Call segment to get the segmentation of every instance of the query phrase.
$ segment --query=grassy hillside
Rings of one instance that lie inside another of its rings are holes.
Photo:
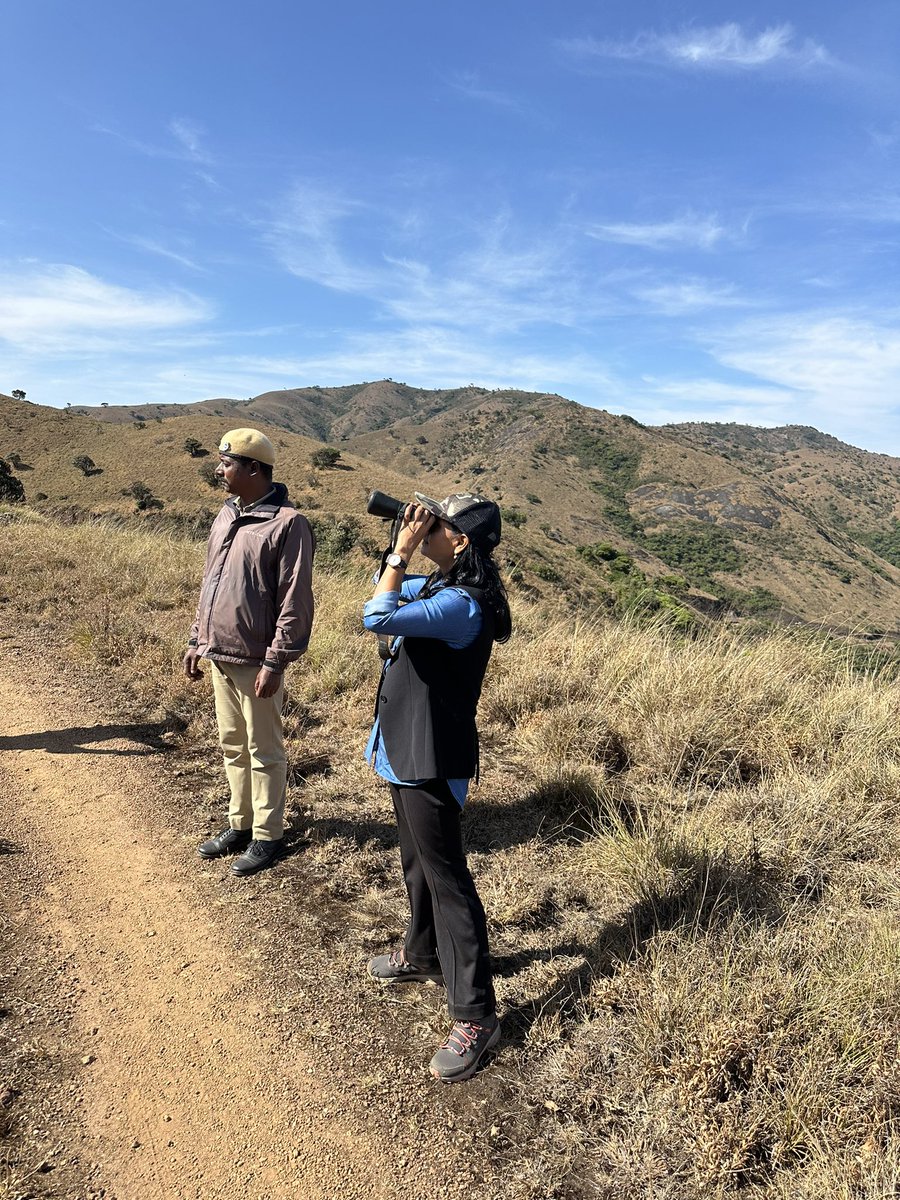
[[[553,544],[572,554],[603,542],[628,554],[651,579],[674,575],[745,612],[785,613],[857,629],[897,630],[899,571],[877,554],[874,541],[864,545],[845,520],[827,523],[816,510],[773,486],[767,474],[703,447],[687,445],[626,418],[576,405],[559,397],[508,392],[477,395],[428,419],[410,417],[387,428],[349,439],[348,446],[360,454],[388,462],[411,475],[437,470],[456,486],[473,479],[535,533],[532,553],[547,552]],[[900,507],[900,463],[895,498]]]
[[[896,538],[900,520],[900,459],[855,448],[809,427],[791,426],[774,429],[757,429],[739,425],[693,423],[667,426],[662,430],[686,445],[699,446],[733,460],[737,458],[745,469],[770,479],[771,485],[816,515],[820,520],[883,554],[895,565],[900,564],[900,539]]]
[[[496,1065],[448,1099],[459,1120],[479,1122],[471,1153],[501,1161],[515,1200],[744,1197],[831,1200],[892,1195],[900,1170],[894,1131],[900,1107],[898,1063],[900,842],[900,684],[892,666],[833,640],[783,630],[754,637],[728,626],[683,637],[670,627],[563,616],[557,605],[514,595],[516,635],[495,653],[481,705],[484,771],[465,813],[473,865],[488,913],[506,1041]],[[185,802],[173,816],[186,836],[222,811],[209,692],[191,687],[178,671],[202,562],[200,543],[105,521],[69,526],[17,506],[1,510],[5,552],[0,563],[0,623],[7,643],[32,630],[54,648],[49,671],[76,657],[136,716],[155,720],[174,744]],[[290,820],[306,847],[285,865],[279,884],[328,919],[334,955],[351,969],[398,939],[405,907],[388,801],[360,757],[379,663],[371,639],[359,628],[366,569],[351,565],[317,571],[318,616],[310,653],[289,678]],[[406,1067],[395,1038],[393,1015],[372,995],[372,1051],[387,1071]],[[410,997],[411,1010],[437,1040],[445,1028],[440,1010]]]
[[[559,396],[473,388],[426,392],[389,381],[344,387],[283,390],[242,402],[213,400],[195,406],[54,411],[0,397],[5,432],[0,457],[12,455],[28,501],[51,511],[132,513],[136,504],[122,492],[141,481],[164,507],[150,511],[154,520],[201,528],[221,499],[202,479],[215,457],[190,458],[183,446],[192,437],[211,453],[227,426],[252,422],[270,433],[279,449],[279,472],[300,507],[317,514],[323,528],[341,525],[337,541],[354,541],[368,554],[380,532],[361,516],[365,495],[373,486],[406,497],[416,488],[440,495],[454,489],[479,489],[498,500],[505,518],[504,558],[513,586],[578,607],[666,612],[683,624],[708,611],[812,622],[872,636],[900,636],[900,463],[880,457],[877,472],[865,470],[875,457],[816,433],[698,426],[647,429],[631,419],[578,405]],[[341,452],[336,470],[311,469],[310,455],[324,440]],[[83,455],[97,465],[87,476],[72,463]]]

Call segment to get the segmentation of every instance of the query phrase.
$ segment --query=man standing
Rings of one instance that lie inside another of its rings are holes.
[[[230,494],[210,531],[200,598],[183,665],[189,680],[200,679],[199,658],[210,661],[219,734],[230,791],[229,826],[199,847],[201,857],[208,859],[241,852],[230,868],[235,876],[251,875],[275,862],[283,851],[286,762],[281,719],[284,669],[307,650],[313,618],[311,578],[314,540],[308,521],[289,502],[284,484],[272,482],[275,452],[272,442],[256,429],[240,428],[223,435],[216,475]]]

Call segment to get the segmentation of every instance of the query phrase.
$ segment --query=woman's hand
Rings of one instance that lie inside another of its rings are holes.
[[[408,562],[415,551],[419,546],[436,520],[433,514],[418,504],[410,503],[406,508],[400,530],[397,537],[394,549],[399,554]]]

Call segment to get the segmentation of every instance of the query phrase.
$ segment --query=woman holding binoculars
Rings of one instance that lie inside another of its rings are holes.
[[[439,502],[416,492],[416,502],[407,505],[373,595],[363,608],[366,629],[395,639],[379,683],[375,720],[366,753],[377,774],[389,783],[398,825],[401,860],[411,913],[404,946],[370,961],[369,973],[384,984],[429,981],[446,984],[453,1028],[430,1062],[431,1075],[447,1083],[468,1079],[500,1038],[490,967],[485,914],[465,858],[460,818],[470,779],[478,774],[478,738],[475,719],[482,683],[494,643],[507,641],[512,631],[509,604],[492,553],[501,538],[501,515],[495,502],[473,494],[454,494]],[[409,561],[418,547],[436,568],[427,577],[406,575]]]

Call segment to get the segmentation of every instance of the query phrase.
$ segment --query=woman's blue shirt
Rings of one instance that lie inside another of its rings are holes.
[[[395,651],[404,636],[441,639],[454,649],[463,649],[473,643],[481,632],[483,617],[478,603],[464,590],[450,586],[441,588],[428,598],[416,599],[425,581],[424,575],[405,578],[401,590],[382,593],[365,602],[363,618],[364,627],[371,632],[393,636]],[[366,757],[379,776],[396,785],[416,787],[425,780],[400,780],[392,770],[380,735],[379,723],[376,717],[366,749]],[[469,779],[452,779],[447,782],[455,798],[461,806],[465,803]]]

